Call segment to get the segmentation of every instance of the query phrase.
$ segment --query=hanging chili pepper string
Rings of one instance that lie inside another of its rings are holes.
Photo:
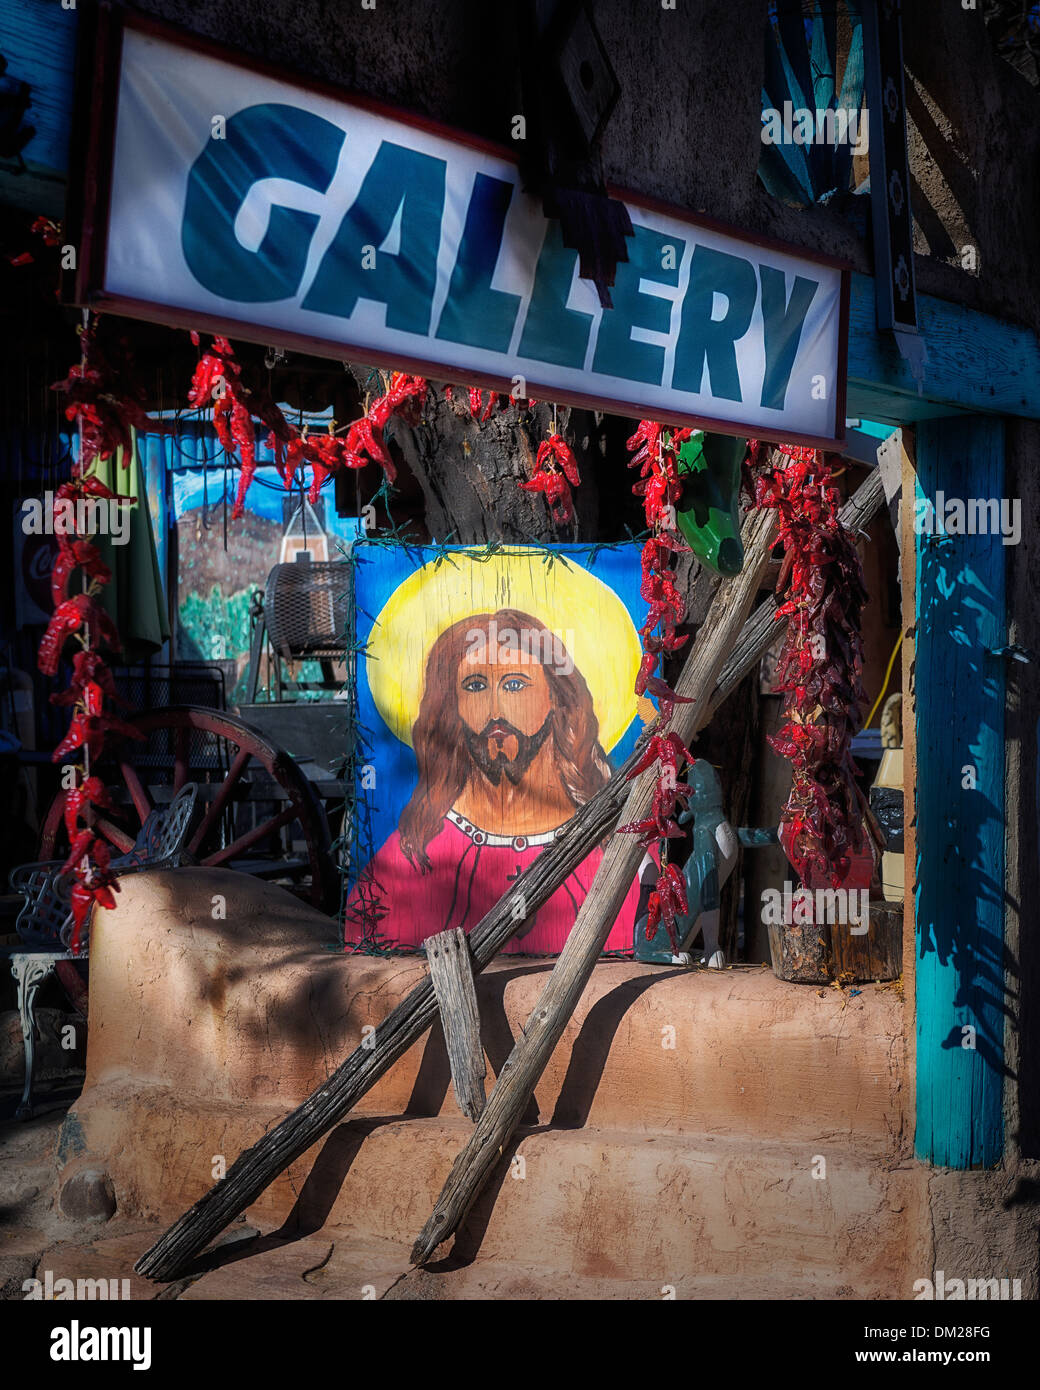
[[[198,409],[210,408],[212,423],[228,459],[239,458],[240,474],[232,519],[240,518],[256,466],[253,417],[269,427],[264,443],[271,449],[287,490],[292,490],[297,471],[309,466],[311,473],[308,497],[312,504],[328,478],[344,470],[359,470],[375,462],[384,472],[384,486],[395,482],[396,470],[384,433],[395,414],[413,427],[418,425],[429,388],[425,378],[394,371],[386,382],[380,375],[381,395],[369,400],[361,417],[348,425],[342,438],[333,423],[326,435],[308,435],[307,427],[293,427],[275,404],[268,389],[263,400],[243,385],[240,366],[228,341],[219,335],[198,362],[187,399]],[[551,438],[540,444],[535,475],[522,487],[545,493],[557,521],[573,517],[570,489],[581,482],[573,452],[554,428]],[[495,409],[519,403],[519,398],[489,391],[486,402],[480,388],[469,388],[470,411],[483,424]],[[523,402],[529,409],[538,403],[529,397]],[[199,343],[199,334],[192,332],[192,342]],[[451,386],[444,393],[451,400]]]
[[[553,403],[551,424],[547,438],[539,443],[536,453],[535,470],[530,479],[519,482],[521,490],[543,494],[549,507],[552,520],[558,524],[565,524],[573,520],[575,515],[571,489],[579,486],[581,481],[576,458],[572,450],[559,431],[558,406]],[[528,406],[537,403],[528,400]]]
[[[569,445],[557,432],[555,418],[552,431],[547,439],[539,443],[536,455],[536,468],[531,478],[520,483],[521,490],[532,492],[540,492],[544,495],[554,521],[564,524],[573,518],[574,512],[571,488],[581,485],[576,459]]]
[[[669,857],[669,840],[682,836],[677,816],[689,801],[690,789],[680,778],[682,766],[695,760],[675,732],[665,732],[678,703],[688,703],[690,698],[679,696],[659,673],[664,656],[681,648],[689,638],[676,630],[686,615],[686,604],[675,583],[673,567],[674,557],[690,550],[677,532],[676,506],[683,493],[678,471],[678,450],[693,434],[689,428],[667,430],[659,423],[643,419],[626,444],[633,456],[629,466],[640,470],[632,491],[642,499],[646,521],[652,534],[643,546],[641,595],[648,604],[648,613],[640,633],[644,652],[636,682],[637,695],[651,694],[658,702],[658,728],[630,778],[655,767],[657,775],[649,817],[620,827],[618,833],[638,834],[647,849],[657,844],[660,872],[648,899],[647,940],[653,940],[660,923],[664,923],[674,952],[678,947],[676,921],[688,911],[685,882],[677,865]]]
[[[472,386],[466,389],[468,402],[471,414],[479,423],[486,423],[496,409],[500,411],[519,404],[528,409],[535,407],[539,403],[535,398],[521,397],[489,390],[486,403],[483,401],[483,388]],[[449,384],[444,387],[445,398],[453,401],[455,392],[460,389],[457,385]]]
[[[96,832],[95,810],[112,806],[104,787],[92,769],[110,733],[141,739],[141,733],[107,711],[106,703],[119,703],[112,675],[100,653],[102,646],[117,654],[122,649],[117,628],[97,598],[112,576],[95,543],[79,530],[88,498],[123,505],[137,500],[110,490],[94,473],[97,464],[122,450],[122,466],[129,468],[133,446],[131,429],[144,419],[140,396],[98,349],[95,323],[86,311],[80,331],[81,360],[54,389],[67,397],[66,418],[75,424],[79,447],[69,479],[55,490],[55,504],[62,504],[63,524],[53,526],[59,549],[50,579],[54,610],[38,652],[38,666],[45,675],[56,676],[65,645],[72,638],[79,647],[72,660],[72,679],[68,690],[51,695],[54,704],[73,707],[69,729],[51,756],[56,763],[68,758],[73,777],[62,810],[71,848],[64,867],[74,878],[70,896],[72,923],[71,950],[78,953],[92,904],[114,907],[118,883],[111,867],[109,846]],[[81,573],[81,591],[69,598],[69,583],[77,568]]]
[[[394,482],[396,470],[385,439],[385,430],[392,416],[397,415],[413,426],[418,424],[428,388],[425,378],[394,372],[384,392],[368,404],[362,416],[345,428],[345,435],[341,437],[333,419],[325,435],[309,435],[307,425],[299,429],[287,424],[284,438],[272,430],[264,442],[276,453],[276,462],[287,490],[291,489],[298,470],[310,465],[311,475],[308,499],[313,504],[326,480],[345,470],[359,470],[374,462],[380,465],[386,483]]]
[[[861,611],[867,597],[861,563],[853,537],[840,521],[840,497],[831,463],[811,448],[780,444],[771,462],[757,441],[749,441],[748,472],[756,504],[777,508],[784,557],[777,583],[778,617],[789,620],[773,688],[784,695],[784,723],[768,743],[792,764],[792,790],[781,817],[781,840],[795,869],[809,887],[840,886],[848,872],[851,854],[862,851],[864,799],[857,782],[850,744],[863,723]]]

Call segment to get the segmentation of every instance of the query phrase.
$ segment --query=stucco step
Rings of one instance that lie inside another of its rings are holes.
[[[347,956],[333,949],[333,926],[274,885],[220,870],[191,869],[129,877],[113,911],[96,913],[92,934],[87,1087],[121,1076],[136,1083],[175,1088],[182,1097],[223,1100],[227,1110],[267,1101],[287,1112],[301,1103],[361,1041],[366,1028],[376,1029],[427,971],[422,958]],[[619,961],[599,962],[537,1088],[527,1123],[813,1139],[821,1133],[878,1154],[898,1152],[903,1131],[903,1005],[895,990],[868,986],[855,995],[778,981],[765,967],[692,972]],[[512,957],[498,960],[476,980],[490,1082],[503,1065],[549,977],[553,961]],[[359,1113],[458,1115],[439,1025],[408,1051],[362,1101]],[[213,920],[211,904],[218,894],[226,915]]]
[[[87,1298],[115,1294],[133,1301],[176,1297],[182,1301],[291,1300],[459,1300],[534,1301],[619,1300],[635,1301],[686,1300],[825,1299],[854,1297],[856,1290],[829,1271],[797,1278],[780,1274],[749,1276],[687,1275],[668,1285],[642,1279],[563,1275],[548,1266],[489,1260],[480,1256],[466,1265],[443,1262],[419,1270],[409,1267],[407,1244],[373,1240],[346,1239],[336,1230],[280,1241],[262,1235],[248,1244],[244,1228],[233,1228],[209,1271],[191,1280],[158,1287],[133,1273],[133,1264],[158,1234],[155,1227],[137,1228],[122,1234],[106,1232],[89,1241],[50,1243],[36,1267],[41,1284],[50,1270],[52,1286],[63,1299],[70,1288],[57,1280],[85,1281],[78,1288]],[[24,1296],[19,1283],[10,1296]]]
[[[826,1275],[834,1288],[853,1285],[864,1296],[882,1296],[905,1252],[908,1223],[921,1190],[918,1170],[894,1168],[859,1155],[844,1145],[775,1143],[690,1134],[667,1136],[587,1128],[578,1130],[544,1129],[524,1133],[507,1163],[502,1164],[470,1218],[452,1255],[503,1263],[517,1259],[566,1277],[602,1277],[667,1286],[698,1274],[735,1278],[777,1276],[789,1281]],[[455,1156],[471,1133],[469,1125],[434,1121],[390,1122],[372,1129],[356,1153],[329,1210],[327,1228],[390,1240],[414,1238],[425,1222]]]
[[[621,961],[599,962],[537,1088],[517,1150],[524,1176],[504,1165],[461,1233],[481,1261],[549,1271],[554,1279],[608,1279],[659,1287],[695,1277],[746,1280],[780,1277],[792,1286],[810,1276],[869,1297],[887,1297],[906,1258],[907,1213],[917,1198],[917,1172],[892,1168],[903,1151],[903,1006],[895,991],[869,987],[855,995],[780,982],[765,968],[690,973]],[[195,869],[127,878],[114,911],[96,913],[92,933],[87,1087],[65,1124],[59,1153],[67,1174],[88,1163],[111,1174],[122,1213],[168,1223],[200,1197],[224,1168],[319,1086],[373,1027],[378,1048],[380,1024],[427,972],[423,959],[346,956],[332,948],[330,924],[272,885],[223,871]],[[274,1182],[250,1211],[251,1221],[270,1233],[292,1216],[297,1231],[338,1233],[348,1243],[384,1241],[410,1249],[471,1129],[455,1107],[442,1037],[437,1026],[393,1065],[350,1118]],[[553,962],[515,957],[495,962],[476,982],[491,1085],[546,985]],[[825,1179],[811,1176],[817,1154],[828,1161]]]
[[[923,1170],[861,1155],[845,1141],[781,1142],[706,1135],[654,1135],[619,1130],[526,1129],[467,1220],[453,1255],[550,1271],[554,1278],[606,1278],[664,1286],[697,1276],[741,1279],[780,1278],[789,1283],[820,1278],[834,1289],[852,1287],[863,1297],[887,1297],[907,1254],[908,1232],[917,1229]],[[367,1117],[347,1122],[282,1175],[249,1210],[249,1220],[267,1233],[280,1229],[327,1234],[331,1240],[388,1242],[410,1249],[472,1127],[466,1121],[440,1118]],[[268,1108],[230,1116],[214,1103],[187,1111],[179,1098],[110,1087],[85,1096],[70,1117],[78,1150],[65,1171],[105,1158],[123,1213],[170,1221],[209,1188],[214,1158],[230,1161],[276,1118]],[[121,1150],[113,1138],[120,1131],[134,1136]]]

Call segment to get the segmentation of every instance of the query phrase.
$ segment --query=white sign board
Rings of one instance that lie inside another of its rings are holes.
[[[701,423],[732,432],[821,444],[842,437],[844,424],[843,338],[847,290],[841,265],[720,228],[625,195],[634,228],[606,310],[537,199],[523,192],[517,168],[501,150],[243,65],[128,24],[123,35],[108,210],[92,301],[119,311],[421,372],[443,381],[480,384],[675,423]]]

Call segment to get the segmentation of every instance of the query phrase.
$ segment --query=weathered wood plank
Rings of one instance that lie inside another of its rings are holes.
[[[25,169],[19,173],[7,168],[0,170],[0,193],[5,204],[59,218],[63,215],[73,96],[78,11],[55,3],[43,4],[38,0],[0,0],[0,50],[7,61],[6,78],[28,82],[31,87],[31,103],[22,123],[36,131],[23,150]]]
[[[224,1178],[183,1214],[137,1263],[136,1271],[159,1282],[172,1279],[288,1166],[333,1127],[430,1026],[438,1010],[432,985],[428,978],[416,986],[377,1029],[373,1039],[366,1039],[302,1105],[237,1159]],[[629,788],[628,775],[645,748],[646,736],[642,737],[628,760],[519,878],[512,892],[502,899],[474,929],[469,938],[474,973],[479,973],[533,913],[555,892],[575,866],[614,828]],[[733,692],[764,652],[777,632],[775,601],[769,599],[744,626],[740,640],[718,676],[705,719]],[[847,526],[861,527],[880,509],[884,494],[878,471],[868,477],[841,513]]]
[[[414,1264],[428,1260],[436,1248],[457,1230],[501,1156],[501,1149],[511,1136],[595,966],[645,851],[636,836],[616,834],[609,842],[591,888],[521,1037],[504,1065],[486,1107],[467,1145],[457,1158],[437,1202],[411,1253]],[[768,563],[777,528],[775,512],[755,512],[744,527],[745,565],[739,575],[721,582],[675,688],[692,703],[677,706],[670,726],[687,744],[707,721],[711,691],[756,596],[761,575]],[[648,815],[657,780],[652,766],[636,781],[624,806],[623,821],[640,821]]]
[[[917,613],[914,681],[917,757],[916,846],[916,1024],[916,1154],[922,1159],[954,1169],[993,1165],[1003,1153],[1004,993],[1005,720],[1006,676],[1003,658],[993,653],[1006,643],[1005,582],[1006,551],[998,535],[916,535]],[[1001,420],[978,418],[931,422],[917,428],[917,494],[934,502],[938,489],[949,499],[1004,497],[1004,426]]]
[[[486,1104],[485,1088],[486,1062],[481,1041],[479,1015],[467,936],[461,928],[452,928],[427,938],[425,945],[431,980],[439,1009],[457,1102],[465,1115],[475,1121]]]
[[[918,295],[919,326],[929,351],[923,393],[919,395],[917,385],[891,334],[879,333],[876,323],[874,281],[868,276],[853,273],[850,302],[847,411],[873,418],[888,416],[898,421],[934,417],[939,409],[986,412],[1040,418],[1040,342],[1034,332],[964,306],[926,295]]]

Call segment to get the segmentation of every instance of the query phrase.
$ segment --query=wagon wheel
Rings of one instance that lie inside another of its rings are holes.
[[[185,849],[201,865],[228,867],[269,877],[291,877],[295,891],[319,909],[332,911],[338,899],[338,879],[332,859],[329,828],[320,799],[296,763],[252,726],[227,714],[193,706],[174,706],[140,713],[127,720],[145,735],[145,741],[111,738],[111,748],[92,768],[105,782],[117,810],[97,813],[93,826],[118,855],[130,850],[146,817],[156,805],[168,803],[189,780],[197,784],[203,809]],[[59,793],[48,810],[41,833],[40,858],[60,858],[67,841],[63,821],[64,791]]]

